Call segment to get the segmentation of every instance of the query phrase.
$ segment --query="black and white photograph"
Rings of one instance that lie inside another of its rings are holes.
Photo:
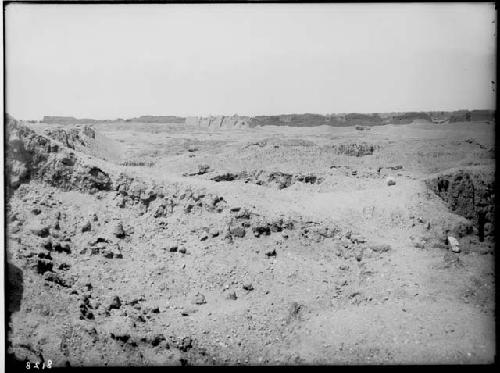
[[[4,357],[5,370],[37,371],[73,367],[463,365],[488,365],[496,363],[495,276],[496,3],[281,3],[261,1],[226,3],[3,1],[4,101],[3,205]]]

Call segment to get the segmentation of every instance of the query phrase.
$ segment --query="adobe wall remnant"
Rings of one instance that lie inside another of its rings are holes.
[[[495,225],[495,182],[493,173],[483,170],[459,170],[442,174],[426,181],[428,187],[446,203],[451,211],[471,221],[477,229],[478,235],[481,241],[486,237],[494,235]]]

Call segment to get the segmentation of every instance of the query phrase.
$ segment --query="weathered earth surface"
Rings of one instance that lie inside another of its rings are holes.
[[[7,265],[9,287],[8,354],[19,361],[52,362],[53,366],[106,365],[146,365],[460,363],[492,363],[495,355],[494,282],[494,124],[478,122],[437,125],[424,121],[403,125],[374,126],[368,131],[353,127],[286,128],[272,126],[226,130],[221,126],[145,123],[92,123],[88,125],[28,124],[11,120],[7,128]]]

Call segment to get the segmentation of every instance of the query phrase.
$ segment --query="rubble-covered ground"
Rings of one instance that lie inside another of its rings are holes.
[[[422,121],[399,126],[286,128],[273,126],[230,130],[189,127],[179,124],[113,123],[86,125],[28,124],[11,120],[7,126],[7,188],[8,354],[21,362],[52,362],[53,366],[109,365],[211,365],[465,363],[492,363],[495,351],[494,282],[495,213],[494,208],[494,124],[476,122],[437,125]]]

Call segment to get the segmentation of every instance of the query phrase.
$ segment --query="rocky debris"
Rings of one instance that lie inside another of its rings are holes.
[[[371,130],[371,128],[367,126],[355,125],[355,129],[359,131],[367,130]]]
[[[459,243],[458,240],[451,236],[447,236],[447,241],[451,251],[455,253],[459,253],[460,251]]]
[[[115,237],[120,238],[124,238],[125,236],[125,232],[123,228],[123,225],[121,221],[119,221],[114,224],[112,228],[112,233]]]
[[[80,320],[84,320],[85,319],[90,320],[94,320],[95,316],[93,312],[91,312],[92,308],[93,308],[90,302],[91,295],[87,294],[86,293],[83,297],[82,303],[80,305]]]
[[[197,172],[189,173],[183,173],[182,175],[186,177],[187,176],[198,176],[203,175],[209,172],[210,172],[210,166],[206,164],[201,164],[199,165],[198,166],[198,170]]]
[[[120,308],[122,304],[120,298],[116,295],[113,296],[108,299],[108,303],[106,307],[106,310],[109,311],[113,309],[120,309]]]
[[[225,181],[244,180],[245,182],[264,186],[273,186],[279,189],[285,189],[298,182],[308,184],[319,184],[323,182],[324,178],[314,175],[291,174],[277,171],[273,172],[270,172],[262,170],[256,170],[252,171],[242,171],[238,173],[228,172],[222,173],[214,176],[210,179],[217,182]]]
[[[65,279],[55,272],[48,271],[46,272],[45,272],[43,276],[45,281],[52,282],[63,287],[67,288],[71,288],[74,284],[74,280],[67,280]]]
[[[184,206],[184,213],[187,214],[191,213],[193,209],[196,206],[193,204],[189,203]]]
[[[360,157],[374,154],[374,152],[380,149],[380,145],[370,144],[365,142],[358,144],[359,143],[344,144],[334,145],[330,147],[338,154],[342,154],[350,156]]]
[[[43,253],[39,253],[38,255],[37,266],[37,272],[42,275],[46,272],[51,271],[53,270],[53,266],[52,257],[48,254]]]
[[[155,164],[155,162],[149,161],[125,161],[120,163],[121,166],[138,167],[153,167]]]
[[[204,295],[200,293],[196,293],[198,294],[195,294],[192,300],[192,303],[198,305],[202,305],[206,303],[206,300]]]
[[[165,250],[167,250],[169,252],[177,252],[179,246],[177,242],[171,241],[167,241],[165,244]]]
[[[369,246],[372,251],[378,253],[384,253],[388,252],[392,250],[391,246],[387,244],[374,244]]]
[[[108,259],[123,259],[123,255],[121,251],[120,246],[117,244],[111,244],[110,246],[106,247],[107,246],[102,247],[98,247],[100,252],[103,256],[104,257]]]
[[[210,236],[210,237],[214,238],[218,236],[219,236],[220,232],[219,229],[215,228],[210,228],[208,233]]]
[[[388,186],[396,185],[396,182],[394,178],[392,177],[387,177],[386,182]]]
[[[61,242],[56,242],[51,244],[51,248],[50,250],[57,252],[69,254],[71,253],[71,249],[69,243]],[[48,246],[49,244],[50,243],[45,244]]]
[[[258,224],[257,226],[253,226],[252,229],[253,233],[255,237],[259,237],[262,235],[270,235],[271,233],[271,227],[267,224],[263,223],[265,224]]]
[[[265,254],[265,255],[267,258],[276,257],[277,255],[276,249],[273,248],[271,251],[271,249],[266,251]]]
[[[182,209],[186,214],[201,210],[220,213],[224,208],[224,199],[219,196],[211,194],[207,194],[203,189],[195,190],[177,185],[161,186],[150,184],[136,178],[132,178],[122,173],[118,178],[115,184],[119,202],[121,207],[130,206],[138,206],[141,214],[151,212],[155,219],[168,216],[174,213],[176,206],[182,205]]]
[[[193,339],[190,337],[183,337],[177,344],[177,348],[181,351],[186,352],[192,348],[193,346]]]
[[[180,247],[178,250],[179,253],[185,254],[187,253],[187,249],[184,247]]]
[[[28,227],[27,227],[29,231],[37,236],[44,238],[49,236],[50,228],[47,224],[43,224],[42,222],[38,221],[34,221],[30,223],[29,222]]]
[[[391,170],[399,170],[403,169],[403,166],[401,165],[395,165],[397,166],[392,166],[384,167]]]
[[[208,232],[204,231],[202,232],[201,233],[199,237],[200,241],[204,241],[208,239],[209,237],[209,236]]]
[[[246,231],[244,227],[240,226],[230,226],[229,231],[229,232],[232,236],[240,238],[244,238],[246,234]]]
[[[61,263],[58,267],[59,270],[68,270],[72,267],[69,264],[65,263]]]
[[[236,300],[238,299],[237,295],[235,291],[232,291],[228,293],[228,299],[232,300]]]
[[[253,283],[247,282],[245,283],[244,283],[242,287],[243,287],[244,290],[250,291],[254,290],[254,288],[252,284]]]
[[[331,227],[323,224],[315,223],[306,223],[302,224],[301,233],[301,237],[306,238],[304,239],[312,240],[318,243],[322,241],[327,238],[335,238],[339,234],[339,230],[335,227]],[[296,224],[297,223],[289,222],[286,227],[289,229],[293,229]]]
[[[86,221],[81,228],[81,231],[82,233],[87,232],[91,230],[91,225],[90,221]]]
[[[184,316],[190,316],[192,314],[197,312],[197,309],[195,308],[186,307],[181,310],[181,315]]]

